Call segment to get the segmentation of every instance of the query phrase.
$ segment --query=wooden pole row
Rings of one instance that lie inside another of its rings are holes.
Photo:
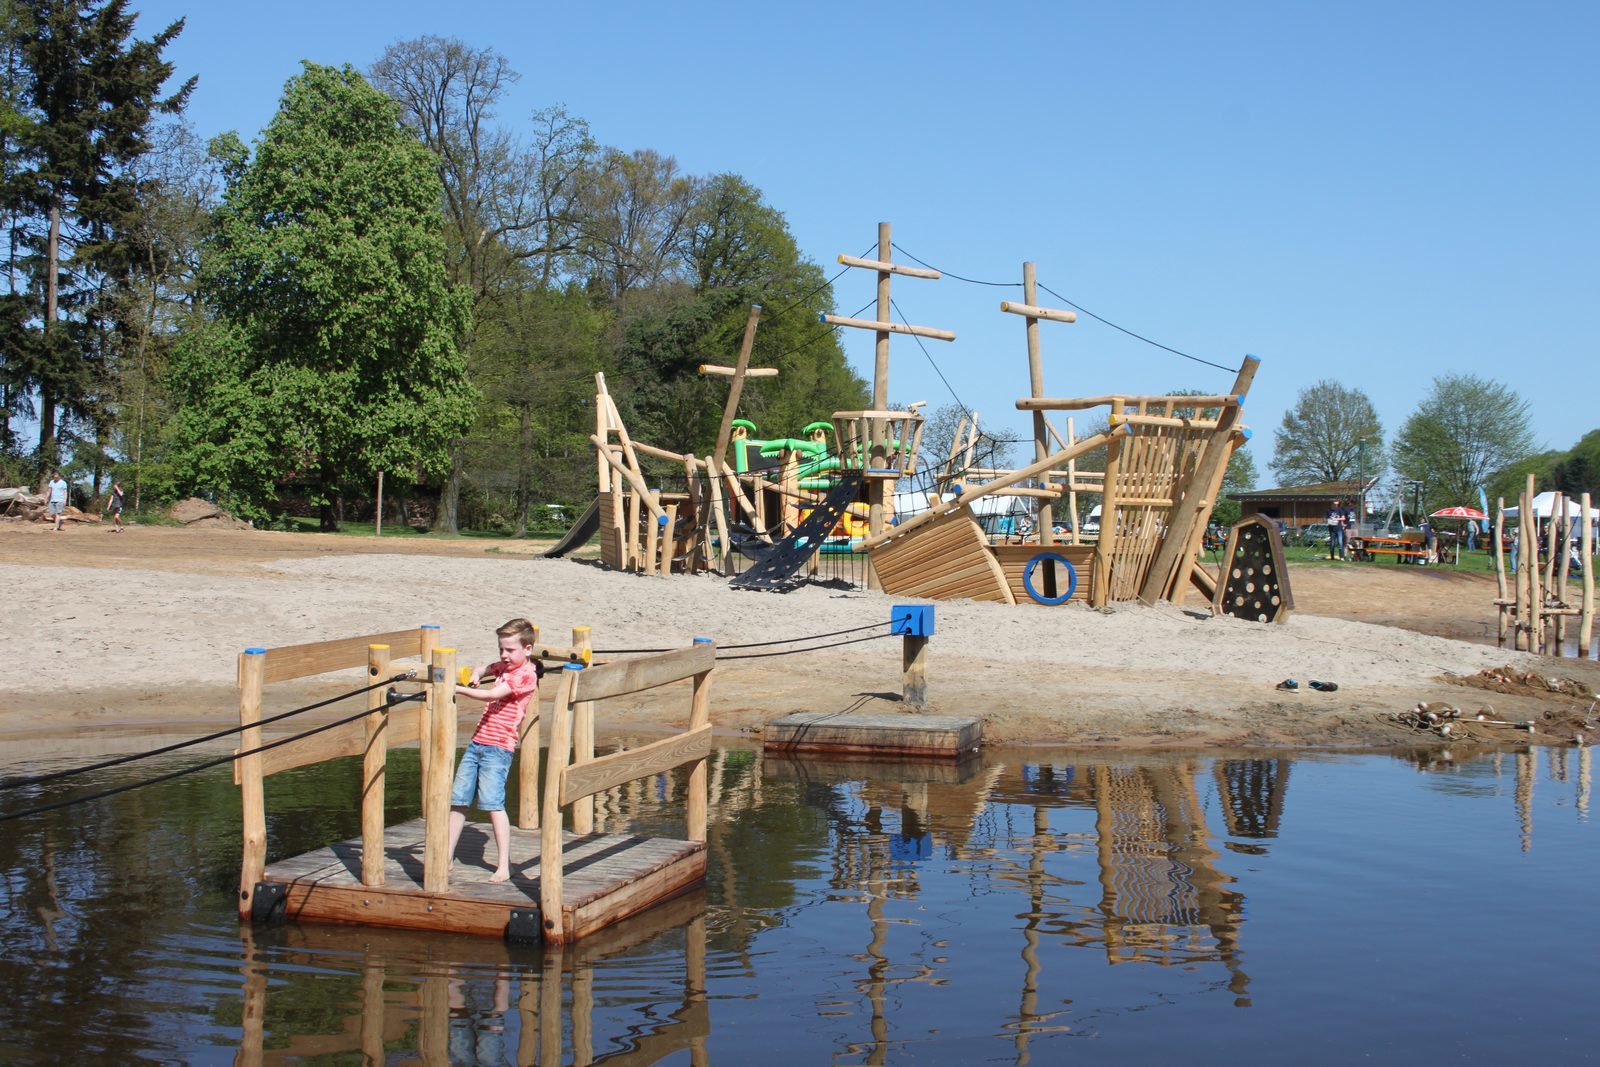
[[[1535,479],[1530,473],[1518,500],[1517,555],[1514,580],[1509,591],[1502,548],[1505,528],[1504,498],[1497,498],[1493,547],[1496,575],[1497,640],[1503,647],[1509,637],[1516,650],[1563,656],[1571,633],[1571,619],[1577,620],[1577,653],[1586,658],[1592,647],[1595,606],[1593,570],[1596,558],[1590,493],[1581,494],[1576,518],[1565,495],[1553,509],[1541,537],[1538,516],[1534,513]],[[1571,571],[1575,563],[1581,570],[1581,592],[1575,604],[1571,588]],[[1542,569],[1538,560],[1542,540],[1545,560]],[[1579,532],[1576,547],[1571,536],[1575,524]]]

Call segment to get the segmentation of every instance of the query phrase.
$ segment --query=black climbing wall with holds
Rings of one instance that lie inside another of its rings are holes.
[[[1282,622],[1294,607],[1281,542],[1275,522],[1262,516],[1251,516],[1235,524],[1230,531],[1213,606],[1214,612],[1258,622]]]

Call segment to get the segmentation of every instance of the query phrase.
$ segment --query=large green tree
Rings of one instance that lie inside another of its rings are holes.
[[[194,78],[163,96],[174,67],[161,54],[183,29],[182,19],[145,41],[132,37],[136,17],[125,0],[33,0],[5,5],[0,25],[6,58],[5,161],[0,192],[11,229],[12,267],[3,320],[11,327],[9,341],[0,351],[10,401],[29,391],[37,396],[41,462],[57,462],[59,413],[63,410],[98,420],[92,400],[114,331],[123,327],[107,314],[104,297],[141,268],[137,253],[123,238],[142,211],[138,184],[129,167],[150,149],[148,133],[154,115],[180,112],[194,86]]]
[[[308,65],[292,79],[251,160],[233,159],[224,168],[232,177],[201,262],[202,293],[218,321],[186,347],[175,378],[181,401],[175,444],[197,488],[203,475],[251,512],[269,510],[279,484],[295,479],[311,491],[326,529],[336,525],[334,505],[342,486],[381,471],[437,475],[448,468],[450,444],[466,429],[475,403],[458,345],[470,325],[470,296],[446,281],[437,173],[431,154],[401,122],[397,106],[350,67]]]
[[[1471,375],[1446,375],[1435,379],[1430,393],[1408,418],[1394,442],[1392,457],[1395,470],[1404,478],[1422,483],[1427,510],[1476,501],[1479,487],[1488,485],[1494,475],[1529,457],[1535,451],[1528,406],[1513,390],[1498,382]]]
[[[1353,479],[1363,474],[1370,478],[1380,473],[1385,465],[1383,430],[1374,406],[1364,391],[1349,388],[1336,381],[1325,379],[1303,389],[1275,432],[1272,471],[1282,485],[1300,485]]]

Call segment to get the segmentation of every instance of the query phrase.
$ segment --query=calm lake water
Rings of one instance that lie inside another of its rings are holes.
[[[1600,876],[1600,829],[1591,817],[1589,749],[1440,756],[1120,753],[998,749],[961,768],[791,762],[733,748],[715,754],[708,885],[565,951],[506,946],[492,939],[310,925],[252,929],[235,921],[239,796],[226,767],[0,827],[0,1061],[7,1063],[545,1063],[680,1064],[1125,1063],[1574,1062],[1600,1058],[1600,1015],[1591,1004],[1600,958],[1594,903]],[[272,860],[358,833],[354,760],[274,776],[267,789]],[[605,828],[679,833],[681,779],[648,781],[611,797]],[[49,802],[153,773],[148,762],[78,781],[0,794],[0,812]],[[397,752],[391,766],[392,819],[415,815],[415,753]]]

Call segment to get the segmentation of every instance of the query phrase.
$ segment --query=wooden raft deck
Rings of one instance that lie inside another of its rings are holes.
[[[262,881],[286,886],[285,917],[289,919],[505,936],[516,912],[520,928],[537,938],[540,889],[540,832],[512,827],[512,879],[491,885],[493,839],[488,825],[469,823],[463,831],[449,890],[433,895],[422,889],[424,822],[419,819],[385,828],[385,885],[369,887],[360,884],[361,839],[351,839],[266,866]],[[575,940],[703,883],[707,856],[702,842],[619,834],[563,834],[562,906],[566,936]]]
[[[981,723],[977,718],[939,715],[867,714],[838,712],[798,713],[767,723],[763,732],[764,749],[784,753],[812,753],[907,758],[956,759],[977,749],[981,741]]]

